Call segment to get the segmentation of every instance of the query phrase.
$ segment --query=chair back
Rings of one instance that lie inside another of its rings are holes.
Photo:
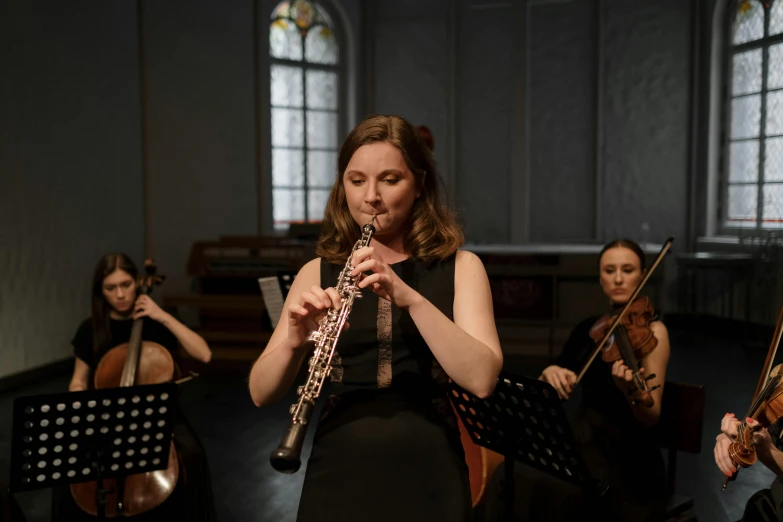
[[[675,451],[682,451],[694,454],[701,453],[703,420],[705,405],[705,393],[702,385],[698,385],[666,381],[664,388],[661,411],[661,416],[657,425],[657,434],[660,446]]]

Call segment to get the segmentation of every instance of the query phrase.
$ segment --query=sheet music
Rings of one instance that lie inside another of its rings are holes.
[[[273,328],[276,328],[283,309],[284,300],[278,277],[264,277],[258,279],[259,284],[263,299]]]

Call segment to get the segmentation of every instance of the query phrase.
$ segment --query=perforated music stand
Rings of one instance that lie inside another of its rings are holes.
[[[111,492],[103,489],[103,479],[110,478],[120,479],[129,475],[164,469],[168,467],[172,430],[172,415],[176,406],[177,384],[167,383],[23,397],[17,398],[14,403],[11,466],[11,478],[9,489],[13,493],[70,484],[95,481],[99,485],[96,489],[96,502],[99,520],[105,518],[106,493]],[[123,496],[118,490],[117,498],[119,503]]]
[[[286,298],[292,285],[294,279],[297,273],[293,271],[278,271],[277,276],[281,289],[282,294],[284,299]]]
[[[571,428],[556,391],[549,383],[528,377],[502,372],[492,395],[485,399],[480,399],[466,391],[450,380],[451,399],[474,443],[505,456],[504,490],[505,514],[508,521],[514,520],[514,464],[515,460],[582,488],[587,499],[598,499],[606,493],[608,486],[591,474],[574,439]]]

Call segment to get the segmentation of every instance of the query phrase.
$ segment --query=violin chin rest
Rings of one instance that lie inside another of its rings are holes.
[[[635,406],[640,405],[646,408],[650,408],[655,404],[654,399],[650,393],[654,388],[647,390],[635,390],[628,395],[632,394],[637,396],[630,402]]]

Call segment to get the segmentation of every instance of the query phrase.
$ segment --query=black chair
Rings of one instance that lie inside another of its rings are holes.
[[[664,388],[661,415],[657,428],[661,447],[667,449],[667,494],[669,501],[667,512],[664,521],[675,520],[679,522],[696,521],[696,517],[691,513],[694,503],[692,498],[677,494],[675,490],[677,467],[677,456],[680,451],[695,454],[701,453],[702,432],[705,403],[704,386],[666,381]]]

